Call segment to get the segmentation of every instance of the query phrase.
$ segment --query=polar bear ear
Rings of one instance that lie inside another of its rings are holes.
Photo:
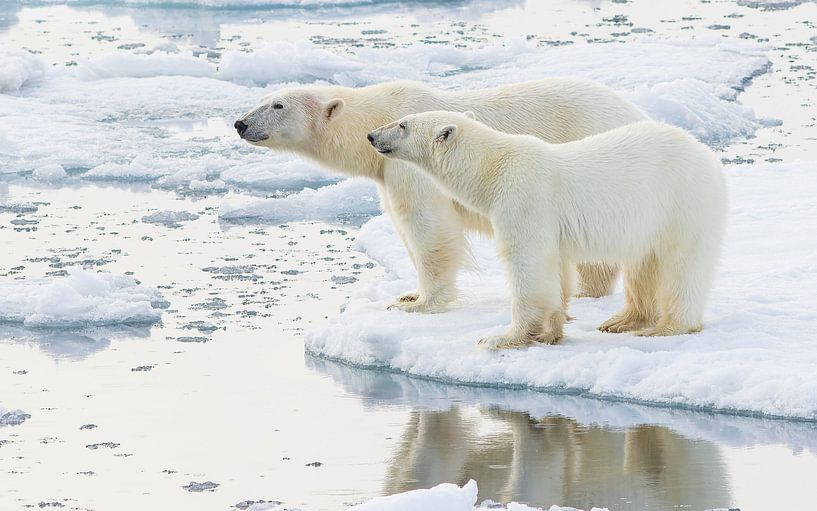
[[[469,119],[474,120],[475,120],[475,116],[474,112],[469,110],[462,113]]]
[[[455,135],[457,130],[457,126],[452,124],[442,127],[438,130],[437,136],[435,141],[439,143],[443,143],[451,141]]]
[[[324,105],[324,113],[327,120],[333,120],[339,117],[344,109],[345,103],[343,99],[337,98],[331,100]]]

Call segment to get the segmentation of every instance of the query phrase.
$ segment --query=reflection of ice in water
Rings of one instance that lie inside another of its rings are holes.
[[[795,452],[806,451],[817,454],[817,424],[798,421],[788,421],[675,410],[632,403],[617,403],[565,394],[549,394],[482,386],[473,386],[443,383],[411,377],[397,373],[356,367],[306,354],[305,363],[311,370],[330,377],[348,392],[360,398],[365,405],[375,408],[386,406],[410,408],[442,413],[458,405],[468,408],[478,406],[486,409],[517,413],[534,417],[570,417],[583,427],[610,428],[621,431],[645,425],[658,425],[688,439],[741,448],[769,445],[780,445]]]
[[[36,346],[39,350],[56,359],[67,359],[80,360],[110,347],[112,339],[146,338],[150,336],[151,326],[127,325],[99,327],[64,328],[60,329],[46,328],[27,328],[8,324],[0,326],[0,339]]]
[[[702,509],[728,507],[734,500],[719,444],[743,448],[777,444],[796,451],[805,448],[817,454],[817,430],[813,424],[684,412],[624,403],[613,403],[567,395],[536,394],[524,391],[443,384],[393,373],[353,367],[306,355],[306,366],[330,377],[375,410],[384,406],[409,407],[413,410],[392,458],[383,492],[387,494],[429,487],[445,482],[466,483],[470,477],[479,481],[479,501],[485,499],[526,502],[540,506],[555,502],[585,508],[626,499],[634,510],[648,506],[661,509],[684,505]]]

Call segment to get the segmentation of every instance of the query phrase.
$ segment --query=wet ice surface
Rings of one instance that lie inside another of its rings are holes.
[[[53,303],[37,310],[30,300],[17,300],[15,319],[0,323],[0,445],[0,508],[149,509],[340,509],[375,496],[478,480],[477,501],[633,509],[685,507],[763,509],[803,506],[817,467],[817,431],[811,424],[694,413],[531,392],[445,385],[388,373],[353,368],[303,355],[303,333],[324,327],[358,292],[384,276],[382,267],[353,249],[359,226],[378,212],[376,190],[370,183],[344,180],[298,158],[253,148],[235,137],[231,121],[265,94],[291,81],[362,85],[390,78],[416,78],[442,87],[469,88],[557,74],[587,75],[619,90],[655,117],[680,125],[722,152],[727,166],[769,164],[814,160],[815,5],[785,2],[557,2],[477,1],[424,3],[415,16],[411,3],[367,2],[361,7],[334,7],[328,1],[190,0],[184,9],[146,7],[150,0],[51,2],[0,3],[0,238],[8,249],[0,257],[0,301],[68,281],[78,272],[97,284],[110,278],[125,284],[83,295],[85,302],[47,291]],[[147,314],[145,322],[126,321],[131,306]],[[289,8],[254,10],[250,6],[283,4]],[[120,307],[100,312],[118,295]]]

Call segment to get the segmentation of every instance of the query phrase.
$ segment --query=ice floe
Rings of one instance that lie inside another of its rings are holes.
[[[575,299],[570,310],[577,319],[568,326],[563,344],[496,353],[475,348],[475,341],[481,337],[501,332],[510,323],[509,295],[502,269],[490,241],[475,239],[473,245],[481,272],[461,275],[462,302],[445,314],[421,315],[385,310],[396,295],[416,287],[416,278],[409,258],[386,218],[378,217],[364,225],[357,238],[358,247],[387,269],[387,278],[375,284],[360,285],[342,314],[307,335],[306,348],[313,353],[359,365],[377,367],[440,380],[470,384],[570,391],[604,398],[728,412],[817,420],[817,347],[813,335],[817,297],[816,234],[812,219],[817,216],[817,182],[813,179],[817,163],[739,167],[727,171],[732,203],[727,243],[704,331],[694,335],[648,339],[600,333],[594,328],[621,306],[621,293],[601,299]]]
[[[43,78],[48,67],[44,59],[27,51],[18,49],[11,48],[0,45],[0,93],[15,92],[28,83]]]
[[[370,180],[358,179],[348,179],[335,184],[316,189],[306,188],[297,193],[279,199],[251,200],[241,203],[229,202],[222,204],[219,213],[221,219],[233,222],[262,221],[268,223],[284,223],[296,221],[315,221],[338,222],[346,224],[358,224],[379,213],[379,201],[375,185]]]
[[[91,326],[134,324],[151,324],[160,321],[163,308],[169,306],[158,290],[137,283],[132,277],[99,273],[71,268],[66,277],[30,278],[16,280],[6,279],[0,280],[0,322],[22,324],[27,327],[52,328],[79,328]]]
[[[305,41],[271,41],[246,52],[230,50],[212,59],[186,51],[121,51],[78,59],[75,67],[45,68],[39,57],[7,47],[0,52],[15,63],[10,69],[33,69],[22,79],[7,80],[14,94],[0,94],[0,115],[7,120],[0,129],[0,167],[3,174],[64,185],[80,181],[139,182],[181,193],[224,193],[230,190],[277,193],[265,210],[273,212],[280,197],[304,187],[316,188],[335,183],[339,177],[300,158],[250,146],[236,136],[231,122],[266,94],[283,86],[317,82],[360,86],[397,78],[420,80],[442,88],[474,88],[550,76],[577,75],[599,80],[626,95],[653,117],[682,126],[714,146],[748,135],[768,123],[734,100],[737,92],[754,76],[768,69],[767,47],[755,42],[720,38],[673,40],[644,37],[625,44],[576,44],[560,47],[544,47],[523,38],[509,38],[498,44],[462,48],[452,45],[415,44],[394,48],[355,48],[342,53]],[[48,140],[49,144],[32,144],[31,140]],[[65,177],[57,171],[55,164],[63,167]]]

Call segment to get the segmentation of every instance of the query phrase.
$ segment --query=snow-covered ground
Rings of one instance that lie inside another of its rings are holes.
[[[6,249],[0,256],[0,456],[4,488],[0,508],[34,507],[229,509],[406,509],[473,509],[496,501],[515,511],[563,505],[628,509],[785,507],[803,500],[806,476],[817,470],[817,408],[816,279],[817,196],[813,109],[817,3],[800,1],[608,2],[309,0],[24,0],[0,3],[0,237]],[[415,287],[415,274],[368,181],[348,180],[292,155],[271,153],[242,142],[231,127],[234,119],[271,90],[307,82],[360,86],[397,78],[419,80],[443,88],[476,88],[559,74],[585,76],[612,86],[655,118],[683,127],[722,154],[731,192],[730,233],[704,331],[694,336],[647,340],[593,330],[621,304],[621,296],[575,302],[563,344],[497,354],[476,349],[475,340],[509,323],[507,287],[490,240],[473,239],[480,270],[461,276],[462,300],[449,313],[426,316],[384,310],[394,296]],[[778,493],[769,500],[756,481],[777,478]]]

